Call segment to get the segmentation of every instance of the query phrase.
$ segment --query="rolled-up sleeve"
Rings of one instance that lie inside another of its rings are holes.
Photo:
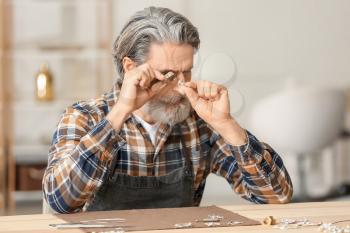
[[[219,135],[214,132],[211,138],[212,147],[211,152],[211,172],[223,177],[228,181],[234,191],[249,201],[256,203],[287,203],[291,200],[293,192],[293,186],[289,175],[283,163],[282,159],[268,144],[261,142],[253,135],[247,131],[248,141],[246,145],[238,146],[233,146],[228,143]]]

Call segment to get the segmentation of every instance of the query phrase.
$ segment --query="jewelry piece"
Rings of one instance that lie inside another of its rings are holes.
[[[102,231],[96,232],[94,231],[90,233],[125,233],[124,229],[120,228],[116,228],[115,230],[109,231]]]
[[[350,220],[339,220],[341,221],[336,221],[332,223],[322,223],[320,226],[318,230],[321,232],[326,233],[350,233],[350,225],[348,225],[345,227],[339,227],[334,224],[345,222],[350,222]]]
[[[288,219],[284,218],[286,219],[281,219],[277,225],[273,226],[273,228],[282,229],[280,230],[297,229],[313,226],[319,226],[318,230],[321,232],[326,233],[350,233],[350,225],[345,226],[347,227],[342,227],[336,226],[337,223],[348,222],[350,222],[350,220],[344,220],[336,221],[332,223],[312,222],[305,218],[303,219]]]
[[[320,226],[321,224],[321,222],[312,222],[307,219],[303,218],[305,219],[281,219],[277,225],[273,226],[273,228],[275,228],[283,230],[290,229],[297,229],[305,227],[314,226]]]
[[[164,75],[164,76],[167,81],[173,81],[175,79],[176,75],[174,72],[170,71],[168,72]]]
[[[111,225],[100,224],[86,223],[62,223],[58,224],[49,224],[49,226],[54,227],[55,227],[58,229],[64,229],[81,228],[119,228],[120,226],[115,224]],[[122,226],[125,227],[131,227],[129,226]]]
[[[104,219],[96,219],[96,221],[126,221],[126,219],[122,218],[108,218]]]
[[[321,232],[326,233],[350,233],[350,226],[348,225],[345,227],[339,227],[334,224],[330,223],[322,223],[318,230]]]
[[[176,74],[174,72],[170,71],[165,74],[164,75],[165,80],[163,82],[167,82],[171,82],[172,81],[176,78]],[[150,85],[151,89],[153,86],[156,86],[158,85],[154,85],[157,84],[158,82],[162,82],[162,81],[159,80],[155,78],[151,81]],[[155,91],[158,88],[156,87]]]
[[[275,225],[277,221],[276,220],[273,216],[269,216],[267,217],[263,220],[263,224],[266,225]]]
[[[207,225],[209,227],[214,227],[222,225],[218,222],[207,222],[203,224]]]
[[[220,222],[223,218],[223,216],[215,215],[208,215],[208,217],[200,220],[201,219],[194,220],[197,222]]]
[[[126,219],[120,218],[107,218],[105,219],[100,219],[84,220],[80,221],[80,223],[99,223],[103,224],[104,223],[108,223],[108,221],[112,221],[120,223],[126,222]]]
[[[109,228],[113,227],[113,226],[98,224],[80,224],[75,223],[71,224],[50,224],[50,226],[55,227],[58,229],[64,229],[81,228]]]
[[[190,222],[186,223],[182,223],[174,224],[174,227],[178,229],[187,228],[191,228],[192,227],[192,223]]]
[[[238,225],[243,223],[239,221],[231,221],[233,220],[229,221],[225,224],[230,225]]]
[[[200,219],[202,220],[199,219],[194,220],[197,222],[219,222],[222,220],[218,219]]]
[[[217,215],[213,214],[214,215],[208,215],[208,219],[215,220],[213,221],[217,220],[221,220],[225,218],[222,216]]]
[[[179,80],[178,83],[179,86],[183,86],[185,84],[184,80]]]

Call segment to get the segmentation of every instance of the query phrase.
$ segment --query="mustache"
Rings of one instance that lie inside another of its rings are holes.
[[[158,101],[163,102],[169,104],[171,104],[176,103],[180,101],[184,101],[186,98],[182,95],[178,94],[175,94],[167,96],[162,96],[157,99]]]
[[[190,115],[191,111],[191,105],[187,98],[186,98],[182,96],[175,95],[171,95],[173,96],[167,96],[166,98],[162,98],[169,102],[166,102],[168,103],[163,102],[158,99],[156,100],[152,100],[146,103],[144,107],[144,111],[150,115],[157,121],[167,124],[175,124],[183,121]],[[184,99],[182,100],[181,100],[180,104],[176,104],[172,105],[171,102],[174,101],[179,101],[180,99]]]

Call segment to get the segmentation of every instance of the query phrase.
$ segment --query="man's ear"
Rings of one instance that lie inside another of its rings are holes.
[[[136,66],[135,62],[133,61],[128,57],[124,57],[122,61],[123,65],[124,73],[125,73],[135,68]]]

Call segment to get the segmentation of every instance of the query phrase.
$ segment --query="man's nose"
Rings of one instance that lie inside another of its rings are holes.
[[[178,72],[175,80],[174,80],[176,83],[176,85],[175,85],[173,90],[181,94],[182,95],[184,94],[181,90],[177,84],[180,82],[186,82],[185,77],[183,72]]]
[[[186,82],[185,77],[183,72],[177,72],[177,81]]]

